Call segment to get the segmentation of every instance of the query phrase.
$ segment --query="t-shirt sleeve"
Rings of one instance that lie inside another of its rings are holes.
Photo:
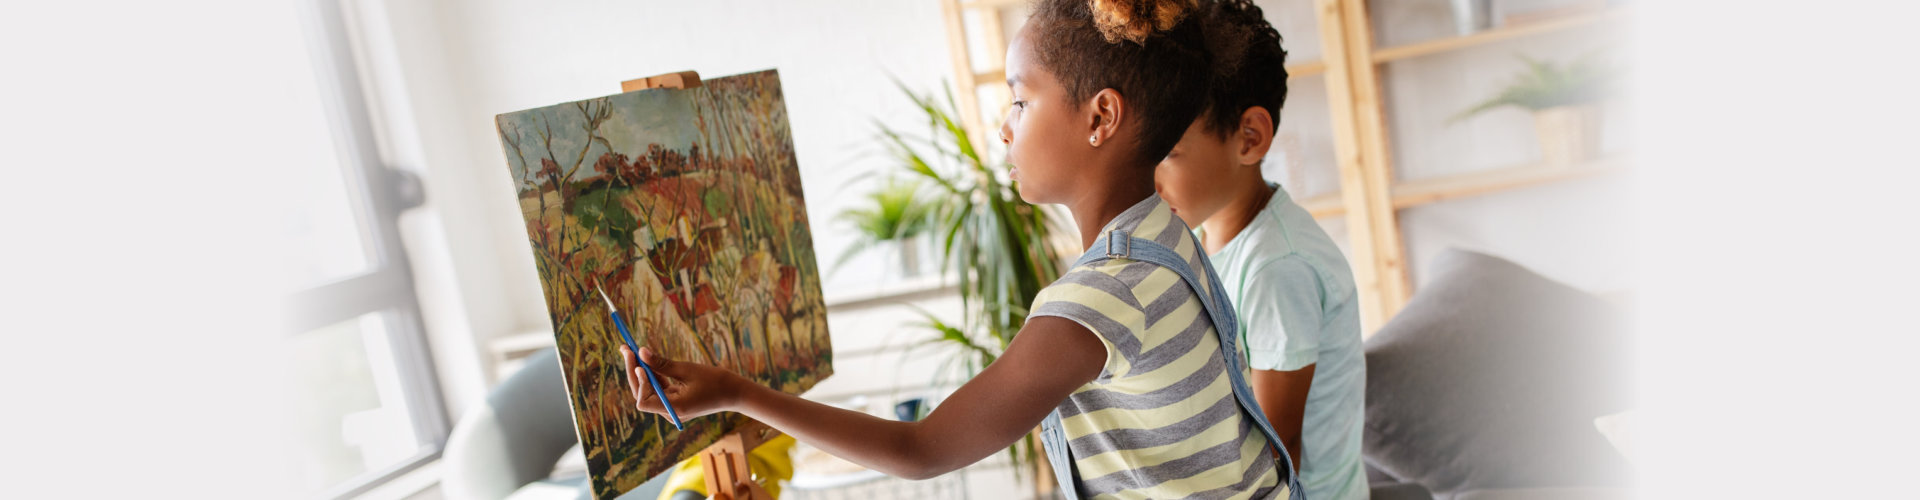
[[[1108,359],[1106,367],[1109,371],[1129,365],[1133,356],[1138,354],[1140,342],[1134,332],[1142,327],[1144,313],[1137,299],[1122,282],[1105,272],[1089,268],[1080,268],[1071,271],[1044,289],[1036,297],[1028,317],[1053,316],[1069,319],[1088,329],[1097,336],[1108,349]]]
[[[1235,304],[1240,314],[1240,321],[1246,330],[1246,341],[1253,369],[1278,371],[1294,371],[1316,363],[1321,340],[1323,287],[1318,274],[1308,262],[1296,255],[1289,255],[1260,266],[1253,271],[1243,285],[1243,294]]]

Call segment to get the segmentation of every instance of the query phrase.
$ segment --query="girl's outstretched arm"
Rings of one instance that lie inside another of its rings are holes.
[[[641,355],[663,379],[666,396],[683,419],[725,411],[739,412],[829,453],[883,473],[914,480],[934,477],[966,466],[1007,447],[1035,428],[1043,418],[1075,389],[1093,380],[1103,369],[1107,354],[1104,344],[1088,329],[1068,319],[1041,315],[1028,321],[1002,356],[958,390],[920,422],[900,422],[814,402],[759,385],[732,372],[712,366],[671,360],[643,348]],[[629,350],[621,348],[629,374],[628,383],[640,410],[658,414],[666,412]]]

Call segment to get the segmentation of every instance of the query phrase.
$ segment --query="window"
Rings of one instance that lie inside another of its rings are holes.
[[[438,457],[449,429],[397,223],[400,213],[420,203],[417,177],[382,165],[339,0],[304,0],[302,19],[308,53],[265,64],[288,64],[287,73],[303,76],[288,86],[294,109],[280,110],[302,148],[280,165],[305,188],[284,218],[284,236],[293,243],[282,270],[288,283],[297,283],[289,298],[289,336],[281,353],[300,393],[292,422],[299,432],[298,466],[300,482],[289,489],[300,495],[336,498],[353,496]]]

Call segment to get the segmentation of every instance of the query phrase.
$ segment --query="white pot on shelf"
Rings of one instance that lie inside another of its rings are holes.
[[[1543,163],[1552,166],[1569,166],[1579,164],[1595,157],[1599,146],[1600,113],[1598,107],[1592,104],[1580,104],[1534,110],[1535,129],[1541,147]]]
[[[919,237],[915,236],[907,236],[893,241],[900,260],[900,269],[903,277],[915,277],[921,273],[920,265],[922,246]]]
[[[1451,0],[1455,20],[1457,35],[1465,36],[1490,29],[1498,25],[1498,18],[1495,12],[1494,0]]]

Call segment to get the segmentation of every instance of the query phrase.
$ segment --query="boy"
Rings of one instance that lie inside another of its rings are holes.
[[[1336,500],[1367,497],[1368,491],[1360,455],[1365,376],[1354,282],[1343,255],[1314,219],[1282,190],[1262,178],[1260,163],[1270,148],[1286,92],[1285,55],[1278,32],[1263,18],[1260,9],[1245,0],[1224,1],[1206,25],[1210,42],[1238,47],[1241,58],[1221,57],[1207,107],[1156,170],[1156,189],[1182,219],[1196,228],[1238,315],[1253,374],[1251,381],[1256,398],[1298,467],[1307,498]]]

